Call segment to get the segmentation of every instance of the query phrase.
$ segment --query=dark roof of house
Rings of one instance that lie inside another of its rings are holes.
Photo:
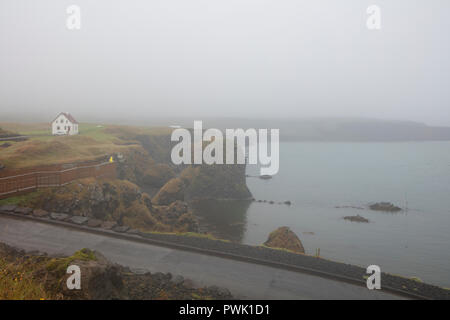
[[[69,113],[62,112],[60,113],[54,118],[52,122],[54,122],[60,115],[64,115],[69,121],[75,124],[78,124],[77,120]]]

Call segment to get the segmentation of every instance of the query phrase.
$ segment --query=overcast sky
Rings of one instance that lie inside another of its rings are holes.
[[[40,121],[60,111],[69,111],[81,120],[87,121],[91,115],[97,119],[103,115],[131,118],[171,116],[206,117],[362,117],[419,121],[434,125],[450,125],[450,0],[342,0],[71,0],[0,0],[0,116],[30,114]],[[81,30],[69,31],[66,27],[66,8],[73,3],[81,7]],[[381,7],[381,31],[368,30],[366,8],[374,3]]]

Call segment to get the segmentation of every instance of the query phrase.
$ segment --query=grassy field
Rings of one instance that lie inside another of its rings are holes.
[[[20,134],[28,136],[29,140],[18,142],[7,142],[12,145],[5,147],[0,147],[0,163],[4,165],[8,168],[18,168],[70,162],[90,160],[114,153],[123,152],[131,148],[135,148],[139,146],[138,142],[133,140],[138,135],[155,135],[170,134],[171,128],[134,127],[113,125],[100,125],[83,123],[79,125],[79,134],[74,136],[52,136],[50,130],[50,125],[46,123],[34,123],[30,124],[0,123],[0,128]]]

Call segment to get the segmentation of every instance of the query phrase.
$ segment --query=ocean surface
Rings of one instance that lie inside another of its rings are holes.
[[[380,266],[382,271],[409,277],[417,277],[426,282],[450,288],[450,142],[361,143],[345,143],[294,142],[280,144],[280,171],[272,180],[247,177],[247,184],[255,199],[272,200],[275,204],[242,201],[206,201],[196,205],[194,211],[201,221],[202,226],[217,236],[246,244],[259,245],[266,240],[270,232],[281,226],[288,226],[298,235],[304,246],[307,254],[314,255],[319,247],[321,257],[365,267],[372,264]],[[390,202],[405,209],[398,213],[390,213],[371,211],[366,207],[371,203],[382,201]],[[368,219],[371,223],[359,223],[343,220],[343,216],[352,216],[358,214]],[[260,169],[256,166],[247,166],[247,175],[258,175]],[[276,204],[287,200],[292,201],[292,205]]]

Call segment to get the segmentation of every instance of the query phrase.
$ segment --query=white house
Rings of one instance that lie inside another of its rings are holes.
[[[55,135],[74,135],[78,134],[78,123],[71,114],[62,112],[52,121],[52,134]]]

